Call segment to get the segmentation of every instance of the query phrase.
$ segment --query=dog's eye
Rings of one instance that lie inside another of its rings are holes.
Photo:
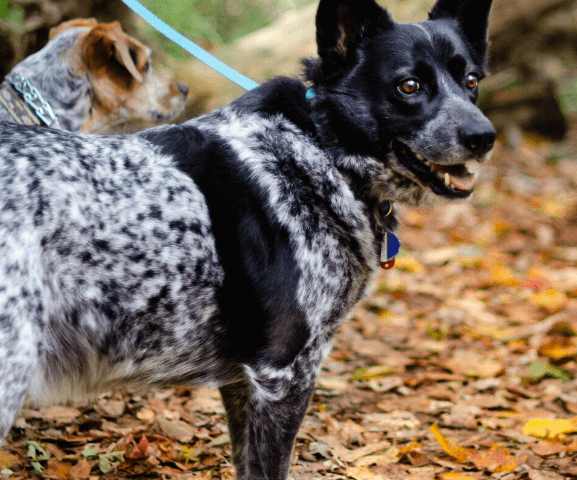
[[[150,66],[149,62],[147,62],[142,66],[143,70],[145,73],[149,71]]]
[[[479,81],[477,76],[473,74],[468,74],[465,79],[465,86],[469,89],[473,90],[474,89],[478,86]]]
[[[411,95],[417,93],[420,89],[421,87],[417,80],[413,79],[409,79],[400,83],[397,88],[402,93],[406,95]]]

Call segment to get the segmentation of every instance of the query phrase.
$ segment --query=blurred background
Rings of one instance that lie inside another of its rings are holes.
[[[491,77],[483,82],[481,104],[499,131],[505,135],[509,143],[519,143],[519,131],[533,131],[547,138],[558,140],[566,137],[571,115],[577,114],[577,0],[495,0],[491,18]],[[276,75],[296,75],[299,71],[301,58],[316,54],[314,35],[314,17],[317,3],[310,0],[143,0],[145,5],[170,25],[238,70],[259,82]],[[100,21],[118,20],[126,32],[138,38],[154,49],[156,69],[166,69],[190,87],[188,107],[181,120],[200,114],[227,103],[241,94],[242,90],[190,57],[190,55],[155,31],[117,0],[0,0],[0,79],[19,61],[42,47],[47,41],[48,29],[72,18],[94,17]],[[434,0],[389,0],[379,2],[389,9],[397,21],[423,20]]]

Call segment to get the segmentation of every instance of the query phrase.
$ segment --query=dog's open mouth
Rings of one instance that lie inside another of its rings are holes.
[[[463,164],[449,165],[442,165],[434,163],[426,159],[421,155],[415,152],[410,147],[395,139],[392,144],[393,151],[401,163],[408,169],[425,185],[429,186],[433,192],[438,195],[453,198],[464,198],[468,196],[472,193],[474,184],[478,174],[476,166]]]

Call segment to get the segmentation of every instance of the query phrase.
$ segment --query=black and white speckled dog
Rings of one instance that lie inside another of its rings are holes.
[[[377,269],[383,230],[395,230],[395,216],[381,213],[380,205],[398,201],[414,205],[433,197],[462,198],[471,194],[475,175],[465,165],[485,160],[496,136],[490,124],[475,106],[478,81],[484,76],[487,21],[491,0],[439,0],[424,23],[397,24],[372,0],[321,0],[317,16],[318,59],[306,61],[306,74],[316,94],[307,101],[305,85],[294,79],[275,79],[214,113],[178,126],[163,126],[129,136],[93,136],[11,125],[0,126],[0,438],[4,438],[27,394],[33,402],[60,402],[128,385],[137,388],[203,384],[219,387],[227,411],[237,476],[243,479],[287,479],[295,436],[313,391],[320,364],[329,351],[334,331],[366,291]]]

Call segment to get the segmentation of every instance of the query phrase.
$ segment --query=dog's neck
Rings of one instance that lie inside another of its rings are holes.
[[[334,130],[329,119],[329,115],[314,91],[310,88],[307,92],[307,99],[310,103],[311,109],[311,115],[315,123],[317,138],[323,150],[331,156],[336,167],[343,175],[354,194],[361,202],[367,206],[367,211],[374,234],[380,240],[385,231],[396,232],[398,224],[395,214],[394,203],[395,198],[388,198],[378,186],[377,178],[379,174],[379,159],[373,155],[378,152],[371,147],[365,150],[352,151],[351,147],[355,142],[349,139],[345,143]],[[357,145],[369,144],[368,139],[359,139]]]

